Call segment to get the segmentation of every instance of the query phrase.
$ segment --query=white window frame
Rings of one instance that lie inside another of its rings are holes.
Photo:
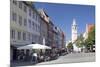
[[[19,15],[19,21],[18,21],[20,26],[22,26],[22,16]]]
[[[21,32],[19,31],[18,30],[17,35],[18,40],[21,40]]]

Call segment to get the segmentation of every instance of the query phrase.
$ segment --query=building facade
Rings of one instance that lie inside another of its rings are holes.
[[[59,48],[58,47],[58,31],[56,26],[54,26],[53,29],[53,47]]]
[[[55,30],[53,30],[54,26],[55,26],[47,14],[43,9],[38,11],[35,7],[34,3],[33,2],[23,1],[10,0],[10,38],[11,54],[11,60],[16,60],[17,48],[23,46],[28,45],[34,43],[43,44],[49,46],[53,48],[54,47],[61,48],[63,47],[64,35],[62,33],[61,29],[60,29],[57,27],[55,27]]]
[[[48,30],[49,18],[48,16],[43,9],[38,9],[39,15],[40,13],[41,18],[40,21],[41,19],[40,23],[41,21],[40,26],[41,28],[40,29],[41,33],[40,31],[40,38],[41,44],[46,45],[48,45]]]
[[[15,56],[13,58],[13,55],[17,55],[16,54],[16,50],[13,49],[14,46],[15,48],[18,47],[27,45],[33,43],[31,42],[37,43],[41,43],[39,42],[40,32],[40,18],[38,13],[34,7],[33,7],[31,2],[18,1],[14,0],[10,0],[10,40],[11,50],[11,54],[12,58],[10,59],[14,59]]]
[[[60,50],[62,47],[62,30],[58,27],[57,26],[58,33],[57,40],[58,44],[57,45]]]
[[[59,27],[55,26],[54,25],[53,32],[53,46],[54,46],[59,49],[65,48],[65,36],[63,32]]]
[[[55,47],[53,43],[53,33],[54,35],[53,30],[54,25],[52,21],[50,19],[49,24],[48,29],[49,27],[48,32],[48,45],[52,47]]]
[[[65,48],[66,46],[65,37],[66,37],[63,31],[62,32],[62,48]]]
[[[86,29],[83,35],[85,41],[88,37],[88,33],[92,31],[94,27],[94,24],[86,24]]]

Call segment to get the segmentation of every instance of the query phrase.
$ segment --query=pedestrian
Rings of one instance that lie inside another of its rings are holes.
[[[35,51],[32,55],[32,61],[34,61],[34,63],[37,63],[37,53]]]

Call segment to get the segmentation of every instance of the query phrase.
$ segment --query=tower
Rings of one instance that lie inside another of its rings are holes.
[[[78,47],[77,47],[75,42],[77,39],[77,34],[78,36],[77,31],[77,26],[76,21],[77,20],[73,19],[72,28],[72,39],[73,47],[73,51],[76,52],[80,51]]]
[[[76,41],[75,40],[77,39],[77,26],[76,21],[77,20],[73,19],[72,30],[72,43]]]

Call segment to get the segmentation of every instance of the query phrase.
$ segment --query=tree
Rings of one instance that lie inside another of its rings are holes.
[[[95,25],[91,31],[90,31],[88,35],[88,39],[92,45],[95,44]]]
[[[84,45],[84,39],[82,34],[79,35],[81,36],[78,36],[77,40],[75,42],[77,47],[82,48]]]
[[[73,46],[71,41],[67,46],[67,48],[72,48]]]
[[[68,49],[71,53],[73,50],[73,45],[71,41],[67,46]]]
[[[88,33],[88,38],[85,40],[85,44],[86,48],[92,48],[93,46],[94,44],[95,46],[95,25],[92,30]]]

